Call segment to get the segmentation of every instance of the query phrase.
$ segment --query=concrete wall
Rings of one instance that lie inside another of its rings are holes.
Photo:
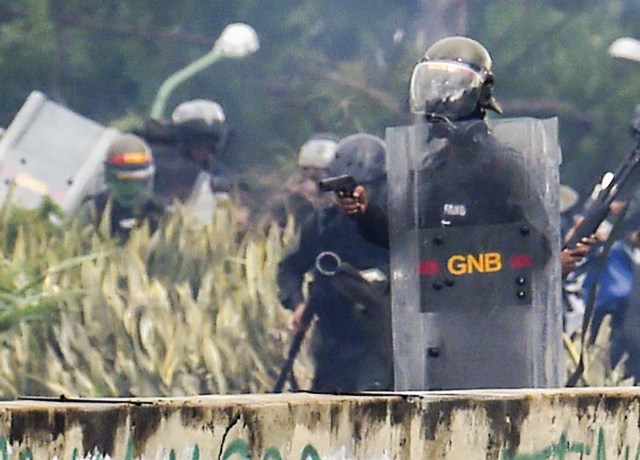
[[[302,394],[227,396],[208,396],[178,399],[157,399],[82,401],[46,401],[24,400],[0,403],[0,459],[54,458],[68,460],[84,458],[104,459],[261,459],[266,460],[289,459],[486,459],[520,460],[567,459],[640,459],[640,389],[592,388],[570,390],[477,391],[392,394],[369,396],[335,396]]]

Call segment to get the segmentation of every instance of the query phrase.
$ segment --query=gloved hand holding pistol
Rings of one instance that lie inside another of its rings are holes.
[[[337,207],[341,213],[349,215],[355,215],[364,213],[368,205],[368,195],[366,189],[361,185],[357,185],[351,195],[338,196]]]

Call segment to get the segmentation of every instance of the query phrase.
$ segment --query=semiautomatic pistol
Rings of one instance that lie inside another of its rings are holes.
[[[319,190],[323,192],[335,192],[339,197],[352,196],[355,189],[358,184],[356,180],[350,175],[342,175],[323,179],[318,182]]]

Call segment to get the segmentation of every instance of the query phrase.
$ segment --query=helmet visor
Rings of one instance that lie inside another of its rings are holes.
[[[487,72],[462,62],[436,60],[419,63],[414,69],[410,84],[410,107],[412,112],[417,114],[434,115],[444,117],[455,120],[468,115],[474,111],[479,101],[481,89],[487,77]]]
[[[155,167],[153,166],[143,168],[139,169],[126,169],[110,168],[108,172],[111,180],[123,181],[134,180],[142,181],[146,180],[150,178],[154,175],[155,171]]]

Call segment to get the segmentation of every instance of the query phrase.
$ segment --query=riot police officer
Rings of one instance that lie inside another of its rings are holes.
[[[561,314],[556,287],[560,280],[560,258],[550,256],[559,249],[559,231],[553,227],[560,219],[549,219],[553,196],[557,198],[557,165],[559,154],[553,121],[519,120],[487,122],[487,111],[502,112],[493,94],[494,80],[491,57],[483,45],[465,36],[447,37],[433,44],[414,68],[410,83],[410,106],[417,119],[413,126],[388,128],[386,143],[395,158],[388,166],[390,194],[388,209],[370,202],[367,187],[357,187],[352,195],[339,199],[339,210],[354,217],[363,236],[372,242],[391,249],[393,291],[394,362],[397,389],[435,389],[540,386],[558,385],[561,378]]]
[[[150,148],[142,139],[132,134],[123,134],[116,138],[109,147],[104,165],[105,179],[108,188],[97,195],[90,197],[85,209],[93,223],[98,226],[106,210],[110,211],[111,234],[117,237],[123,242],[127,240],[132,229],[147,221],[152,231],[156,229],[164,213],[164,208],[152,199],[155,167]]]
[[[203,182],[201,174],[205,177],[212,192],[228,191],[232,185],[228,168],[219,160],[225,151],[229,137],[229,130],[223,108],[217,103],[203,98],[184,102],[176,107],[172,113],[170,122],[155,120],[148,120],[134,132],[150,144],[156,163],[156,180],[155,197],[165,205],[169,205],[175,200],[185,202],[192,196],[197,185]]]
[[[338,136],[332,133],[319,133],[313,135],[302,145],[298,154],[297,162],[300,172],[300,176],[296,176],[292,185],[288,186],[282,196],[277,196],[269,207],[263,212],[258,220],[258,228],[264,228],[275,221],[282,228],[286,225],[288,217],[291,215],[298,226],[302,226],[306,219],[320,208],[330,203],[330,199],[319,192],[318,182],[326,176],[326,171],[334,157],[339,140]]]
[[[494,77],[491,71],[491,57],[483,46],[470,38],[456,36],[440,40],[427,51],[423,60],[414,69],[410,86],[410,102],[412,111],[429,124],[428,136],[431,141],[440,141],[441,147],[431,154],[425,156],[419,169],[420,195],[428,198],[420,202],[419,217],[421,227],[460,226],[516,222],[524,218],[524,206],[530,201],[526,196],[531,187],[521,155],[512,149],[500,144],[490,131],[484,120],[487,109],[501,114],[501,109],[493,94]],[[339,204],[347,214],[357,214],[365,235],[370,235],[378,244],[387,245],[388,236],[384,229],[385,218],[379,214],[380,208],[373,207],[368,211],[366,189],[358,188],[352,197],[344,197]],[[538,215],[543,216],[545,211],[537,209]]]
[[[369,389],[390,389],[392,376],[391,371],[389,317],[389,292],[387,275],[388,251],[364,240],[357,231],[355,222],[343,214],[332,204],[315,213],[303,225],[297,247],[280,262],[277,278],[280,298],[284,307],[293,311],[293,327],[305,327],[300,323],[306,309],[311,309],[317,319],[313,344],[315,368],[312,390],[323,392],[354,392]],[[372,200],[385,203],[384,192],[386,184],[384,142],[375,136],[362,133],[346,137],[337,146],[334,159],[329,166],[327,174],[332,176],[349,175],[367,186]],[[307,272],[314,274],[307,300],[303,294],[303,282]]]

